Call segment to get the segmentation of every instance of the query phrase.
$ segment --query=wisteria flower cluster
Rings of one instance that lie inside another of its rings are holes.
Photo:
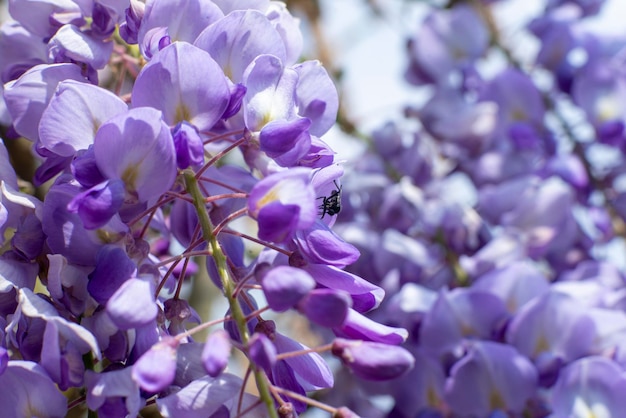
[[[309,398],[308,393],[334,386],[333,370],[323,353],[337,357],[359,379],[379,381],[397,378],[415,365],[414,356],[403,346],[409,332],[364,315],[382,303],[384,289],[344,269],[359,259],[359,250],[332,231],[341,206],[343,169],[322,137],[335,122],[339,99],[333,82],[319,61],[300,61],[303,43],[298,21],[281,2],[265,0],[238,1],[222,0],[85,0],[10,0],[11,20],[0,28],[0,72],[3,102],[0,112],[4,139],[0,144],[0,400],[2,417],[63,417],[72,409],[88,408],[92,417],[135,417],[148,407],[166,417],[295,417],[314,404],[336,417],[358,416],[342,404],[331,406]],[[188,298],[210,299],[210,295],[190,293],[187,286],[206,269],[225,307],[221,316],[202,320]],[[277,318],[287,312],[304,318],[326,338],[319,346],[309,347],[281,329]],[[16,163],[15,145],[20,137],[30,142],[37,167],[32,178],[22,178],[23,167]],[[209,330],[207,338],[198,339],[197,332]]]
[[[525,34],[536,47],[536,53],[521,51],[504,35],[494,12],[503,2],[453,1],[441,8],[433,6],[408,44],[406,79],[422,91],[424,102],[407,106],[404,114],[373,132],[370,146],[355,162],[343,183],[343,209],[334,228],[361,251],[362,257],[348,270],[368,277],[389,295],[373,316],[376,320],[410,330],[406,345],[417,361],[413,370],[384,387],[358,383],[346,374],[339,388],[350,387],[350,392],[330,393],[327,399],[351,399],[347,405],[363,416],[398,418],[437,417],[626,417],[626,280],[623,269],[626,210],[626,130],[626,37],[604,36],[584,24],[601,10],[604,1],[545,1],[545,10],[524,27]],[[387,403],[372,402],[374,395],[387,395]]]

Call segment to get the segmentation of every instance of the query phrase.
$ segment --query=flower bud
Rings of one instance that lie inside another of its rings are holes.
[[[265,334],[259,333],[254,333],[249,341],[249,355],[251,360],[257,365],[267,371],[276,363],[276,359],[277,351],[275,346]]]
[[[216,377],[222,373],[228,364],[232,346],[228,333],[223,330],[218,330],[208,335],[202,354],[202,360],[204,368],[211,377]]]
[[[132,367],[132,379],[143,389],[148,392],[155,393],[162,391],[174,381],[176,369],[177,349],[179,344],[177,339],[171,337],[167,337],[155,344],[145,353],[140,358]]]
[[[415,360],[411,354],[405,349],[401,347],[379,343],[354,340],[349,340],[338,338],[333,342],[331,352],[337,357],[358,376],[364,379],[380,381],[393,379],[400,376],[409,370],[414,366]]]

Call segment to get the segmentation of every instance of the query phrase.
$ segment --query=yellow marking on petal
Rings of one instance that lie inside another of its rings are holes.
[[[611,121],[617,119],[620,115],[621,107],[614,96],[610,95],[605,95],[598,100],[595,107],[599,121],[604,122]]]
[[[461,334],[466,337],[468,336],[472,336],[476,334],[475,330],[468,324],[461,322]]]
[[[513,121],[524,121],[528,119],[526,113],[523,109],[517,108],[511,110],[510,116]]]
[[[174,124],[184,121],[189,121],[191,118],[191,113],[189,109],[183,104],[181,102],[176,108]]]
[[[550,345],[547,339],[544,335],[542,335],[538,338],[534,351],[534,356],[536,356],[541,353],[544,352],[549,351],[550,347]]]
[[[438,396],[436,391],[432,385],[429,385],[427,389],[426,396],[426,400],[428,405],[434,407],[436,407],[440,405],[440,400]]]
[[[139,173],[137,165],[130,165],[122,172],[121,178],[124,183],[127,190],[135,190],[135,185]]]
[[[489,404],[492,411],[498,409],[502,410],[506,410],[506,404],[503,399],[500,393],[496,390],[492,390],[490,394],[489,400]]]
[[[267,204],[268,204],[275,201],[280,200],[279,192],[279,188],[276,186],[274,186],[258,201],[256,207],[257,211]]]

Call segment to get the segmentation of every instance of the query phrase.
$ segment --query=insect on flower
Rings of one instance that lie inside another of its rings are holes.
[[[317,198],[319,199],[323,199],[322,204],[319,205],[319,209],[321,210],[321,218],[324,218],[325,214],[329,214],[331,216],[338,214],[341,210],[341,192],[342,188],[333,180],[333,182],[335,185],[336,189],[331,192],[330,196],[327,197],[323,196]]]

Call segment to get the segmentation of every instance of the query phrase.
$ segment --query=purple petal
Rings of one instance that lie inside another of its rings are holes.
[[[550,291],[528,302],[513,318],[507,329],[506,340],[523,354],[528,357],[534,359],[541,355],[543,357],[548,356],[560,358],[565,361],[571,361],[582,356],[589,354],[596,334],[592,319],[587,314],[581,307],[579,302],[568,295],[555,291]]]
[[[96,229],[105,225],[119,210],[124,200],[124,183],[120,180],[111,180],[98,184],[87,190],[76,195],[68,204],[68,211],[78,214],[82,221],[85,229]]]
[[[7,368],[9,361],[9,354],[7,349],[3,347],[0,347],[0,376],[4,373]]]
[[[185,120],[193,125],[200,131],[208,131],[221,118],[228,105],[230,98],[230,91],[223,71],[210,55],[201,49],[184,42],[176,42],[161,50],[143,69],[137,79],[133,88],[132,101],[133,107],[148,106],[153,107],[163,112],[163,118],[168,125],[173,126]]]
[[[247,69],[244,75],[244,84],[247,89],[244,99],[244,117],[247,129],[254,132],[261,131],[268,122],[279,120],[291,120],[296,118],[295,97],[295,91],[298,79],[297,73],[292,69],[284,68],[281,60],[274,55],[261,55],[255,59]],[[311,124],[308,120],[306,128]]]
[[[286,266],[279,266],[272,269],[261,278],[261,284],[269,306],[273,310],[277,312],[283,312],[291,308],[295,305],[309,292],[315,288],[315,280],[305,271],[297,268]]]
[[[151,278],[131,278],[123,283],[117,291],[111,296],[106,305],[106,311],[116,325],[123,330],[139,327],[151,323],[156,317],[158,312],[158,308],[154,299],[154,286],[151,282]]]
[[[85,81],[79,66],[72,64],[42,64],[34,67],[29,70],[13,83],[5,86],[4,97],[8,111],[13,121],[14,129],[22,136],[32,141],[37,141],[39,137],[38,128],[41,118],[60,81],[67,80]]]
[[[272,202],[263,206],[259,212],[257,218],[259,227],[258,232],[258,237],[263,240],[280,243],[284,242],[292,238],[300,220],[300,214],[301,208],[297,205],[286,205],[279,202]]]
[[[290,357],[284,360],[294,372],[300,377],[299,382],[307,390],[314,390],[324,388],[332,387],[334,382],[334,377],[328,365],[318,353],[312,352],[302,355]],[[274,343],[279,353],[285,353],[293,351],[307,351],[308,347],[276,332]]]
[[[3,415],[9,417],[23,417],[26,410],[29,416],[51,417],[65,417],[67,410],[67,400],[48,376],[43,368],[34,362],[14,360],[9,362],[5,371],[0,376],[0,402],[3,406]]]
[[[593,356],[580,359],[563,369],[555,386],[552,393],[552,400],[553,412],[559,416],[569,416],[582,413],[592,416],[619,416],[626,407],[626,398],[622,395],[626,389],[626,380],[623,374],[622,368],[608,358]]]
[[[381,381],[394,379],[409,371],[415,365],[415,358],[405,349],[398,346],[392,346],[380,343],[349,340],[338,338],[333,341],[332,346],[332,353],[337,357],[358,376],[364,379],[369,380]]]
[[[241,388],[241,380],[233,375],[223,374],[219,377],[214,379],[208,376],[195,380],[177,392],[165,397],[159,397],[156,401],[160,412],[163,416],[170,417],[201,418],[205,418],[209,416],[219,409],[224,403],[238,395]]]
[[[74,2],[58,2],[40,1],[25,3],[18,1],[11,1],[9,4],[10,15],[16,20],[20,22],[30,32],[37,35],[42,38],[48,38],[54,34],[63,23],[72,23],[81,26],[85,23],[80,9],[78,4]]]
[[[296,97],[299,115],[311,120],[312,124],[310,128],[310,134],[317,136],[321,136],[327,132],[334,124],[336,120],[339,105],[338,94],[335,86],[326,70],[319,61],[306,61],[294,67],[299,77],[296,89]]]
[[[280,120],[275,120],[268,123],[263,127],[259,135],[259,142],[261,151],[264,151],[269,157],[274,159],[280,166],[287,167],[295,165],[298,161],[306,155],[310,148],[311,144],[311,138],[308,129],[311,123],[307,118],[286,121]]]
[[[140,24],[139,31],[137,36],[142,48],[142,52],[145,56],[145,37],[147,32],[155,28],[163,27],[166,28],[172,41],[193,42],[200,33],[212,23],[221,19],[224,15],[219,8],[209,0],[179,0],[177,1],[165,1],[151,2],[146,5]]]
[[[113,50],[114,45],[112,41],[105,41],[92,37],[88,34],[81,31],[77,26],[67,24],[61,27],[50,40],[48,44],[50,57],[56,62],[70,60],[74,62],[84,63],[96,69],[103,69],[107,64]]]
[[[352,298],[353,309],[358,312],[366,312],[377,307],[385,296],[385,291],[381,288],[356,275],[332,266],[328,266],[323,264],[307,264],[304,268],[313,278],[319,284],[330,289],[341,290],[349,293]]]
[[[3,23],[0,29],[0,55],[2,59],[0,63],[0,84],[7,83],[20,77],[24,72],[38,64],[43,64],[48,62],[48,57],[46,44],[42,41],[41,37],[35,35],[18,22],[14,21],[10,22],[8,21]]]
[[[132,378],[140,387],[148,392],[153,393],[159,392],[163,390],[173,382],[176,370],[176,351],[178,347],[178,340],[171,337],[166,337],[161,341],[154,345],[145,353],[140,358],[132,367]]]
[[[408,332],[404,329],[387,326],[374,321],[360,314],[352,309],[349,309],[348,315],[342,326],[332,329],[337,336],[350,339],[361,340],[397,345],[405,341],[408,336]]]
[[[223,330],[218,330],[208,335],[208,336],[202,352],[202,362],[207,373],[212,377],[216,377],[224,371],[230,358],[232,345],[230,338],[227,332]]]
[[[135,275],[137,266],[128,256],[125,250],[117,246],[109,245],[101,248],[98,252],[95,263],[95,268],[89,276],[88,290],[90,294],[98,303],[105,304],[111,297],[122,285],[126,281]]]
[[[348,314],[348,311],[352,304],[351,296],[345,292],[328,289],[316,289],[307,294],[298,304],[298,310],[304,314],[313,322],[319,325],[330,328],[339,327],[343,324]]]
[[[71,341],[67,341],[60,335],[59,330],[55,322],[47,322],[43,337],[43,341],[41,353],[41,362],[52,379],[58,384],[60,389],[64,391],[72,387],[77,387],[82,386],[85,367],[83,363],[82,354],[78,349]]]
[[[173,130],[173,138],[176,152],[177,164],[178,168],[185,169],[191,165],[196,166],[201,165],[204,160],[204,148],[202,139],[194,126],[186,122],[180,122]]]
[[[104,122],[114,116],[127,110],[127,105],[118,97],[107,90],[93,85],[72,80],[67,80],[59,83],[54,95],[42,116],[39,128],[39,137],[42,146],[61,156],[72,156],[79,150],[86,149],[93,144],[96,131]],[[68,123],[69,119],[73,123]]]
[[[272,204],[266,215],[268,222],[266,226],[259,221],[259,229],[265,228],[268,233],[279,234],[284,236],[294,233],[296,229],[309,227],[317,217],[317,210],[314,202],[315,198],[313,189],[310,183],[311,170],[307,168],[297,168],[275,173],[265,178],[256,184],[250,192],[248,200],[248,209],[252,217],[258,217],[264,208]],[[286,225],[280,223],[280,213],[290,214],[292,224]]]
[[[111,179],[120,179],[124,181],[127,192],[138,198],[141,203],[158,197],[170,188],[176,176],[176,161],[174,145],[169,128],[161,118],[161,112],[151,108],[142,107],[132,109],[122,114],[117,115],[102,125],[96,134],[94,142],[94,152],[97,164],[102,174]]]
[[[96,373],[87,369],[85,376],[85,385],[87,389],[87,405],[92,410],[97,411],[110,399],[124,399],[125,412],[130,416],[137,416],[141,405],[141,399],[139,387],[131,377],[132,370],[131,366],[124,369],[100,373]]]
[[[210,53],[234,84],[242,81],[244,72],[251,62],[260,55],[265,54],[272,55],[278,58],[281,62],[285,61],[286,53],[284,45],[280,36],[266,16],[255,10],[236,10],[206,28],[197,38],[193,44]]]
[[[492,410],[499,409],[521,414],[525,407],[527,400],[534,396],[537,384],[537,371],[529,360],[517,352],[513,347],[503,344],[487,341],[477,341],[470,346],[469,353],[455,364],[450,371],[450,377],[446,385],[446,392],[445,399],[454,412],[465,414],[467,413],[479,416],[487,416]]]
[[[277,353],[277,350],[275,346],[265,334],[257,332],[253,334],[248,343],[248,353],[254,364],[266,371],[270,371],[277,361],[276,357]]]
[[[355,262],[359,258],[360,254],[357,248],[342,239],[335,233],[324,223],[320,221],[316,221],[311,227],[305,230],[299,230],[296,234],[296,242],[301,251],[302,255],[310,262],[316,264],[322,264],[340,267],[344,267]]]

